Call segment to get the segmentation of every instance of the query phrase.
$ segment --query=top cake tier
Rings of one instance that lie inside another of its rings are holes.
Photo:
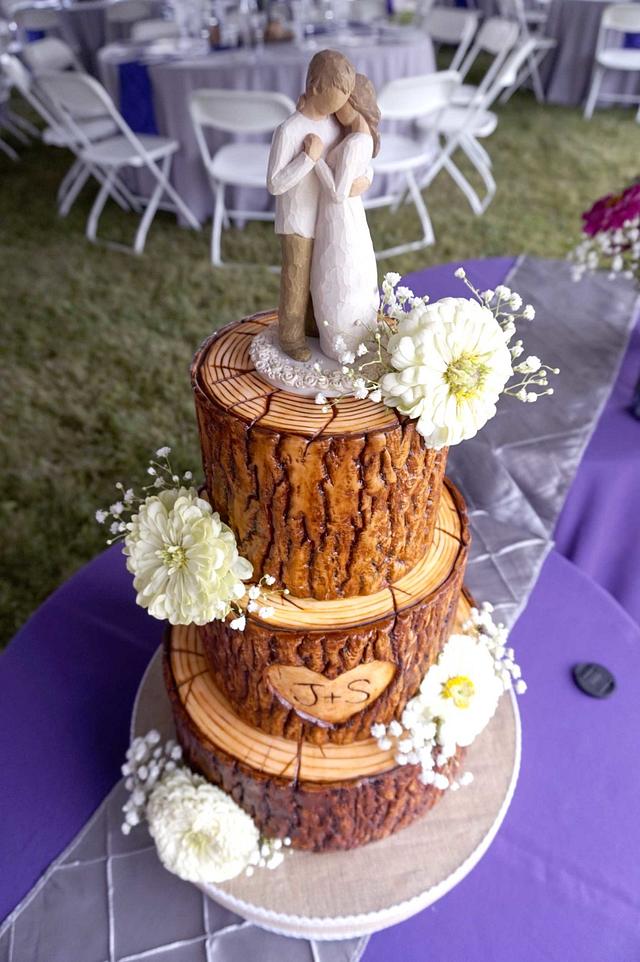
[[[207,488],[211,504],[236,535],[239,551],[254,565],[254,578],[269,573],[294,596],[323,600],[374,593],[391,585],[418,563],[432,542],[446,463],[446,449],[437,452],[426,447],[412,422],[385,405],[343,397],[327,414],[314,400],[275,389],[258,376],[248,353],[252,337],[277,320],[276,312],[267,312],[230,325],[210,337],[197,352],[191,369]]]

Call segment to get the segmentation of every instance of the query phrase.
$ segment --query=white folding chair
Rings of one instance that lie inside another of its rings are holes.
[[[56,71],[75,70],[79,71],[83,69],[71,47],[64,41],[55,37],[47,37],[28,44],[24,46],[21,52],[22,59],[33,74],[37,76],[42,73]]]
[[[492,58],[478,86],[462,83],[456,95],[456,103],[465,104],[483,99],[485,93],[492,84],[510,53],[518,42],[520,31],[519,25],[513,21],[499,17],[490,17],[482,25],[478,31],[471,47],[458,68],[463,81],[479,57]]]
[[[130,24],[147,19],[151,19],[152,0],[119,0],[106,8],[106,20],[107,24]]]
[[[223,224],[231,218],[238,220],[274,220],[274,214],[269,211],[251,211],[225,208],[225,190],[227,186],[265,189],[270,146],[265,143],[227,143],[212,154],[207,143],[206,130],[210,129],[233,135],[258,135],[271,133],[296,109],[290,98],[278,93],[216,89],[193,91],[190,96],[189,107],[196,138],[204,165],[209,177],[214,197],[211,244],[211,262],[217,266],[222,266],[221,239]]]
[[[131,37],[132,41],[142,43],[160,39],[175,38],[180,37],[180,30],[178,26],[174,21],[159,19],[149,19],[134,23],[131,29]]]
[[[57,195],[58,213],[63,217],[67,215],[86,181],[93,175],[102,184],[106,177],[105,173],[93,165],[86,163],[80,156],[80,150],[86,141],[99,141],[118,132],[118,127],[109,115],[76,121],[84,137],[80,143],[63,118],[56,114],[55,106],[48,100],[44,91],[39,89],[37,81],[14,55],[5,54],[0,57],[0,87],[3,80],[11,88],[15,90],[45,124],[41,132],[34,128],[37,135],[48,145],[68,149],[76,158],[59,186]],[[139,206],[123,183],[117,182],[111,192],[112,198],[125,210],[138,210]]]
[[[632,73],[640,73],[640,48],[625,48],[620,45],[620,37],[617,45],[609,45],[611,31],[619,35],[627,33],[640,33],[640,5],[636,3],[620,3],[605,7],[601,18],[595,54],[592,80],[584,111],[584,117],[590,120],[598,101],[626,103],[637,104],[640,100],[637,95],[616,93],[601,93],[601,87],[606,70]],[[640,109],[636,117],[640,121]]]
[[[479,16],[478,11],[451,7],[432,7],[423,19],[423,24],[432,40],[439,44],[443,44],[457,48],[449,65],[450,70],[459,70],[469,49],[478,28]]]
[[[436,136],[429,142],[411,135],[385,130],[382,136],[380,153],[371,161],[374,175],[389,176],[391,186],[386,194],[364,201],[366,209],[389,207],[394,211],[410,199],[415,207],[421,226],[421,237],[383,250],[376,251],[376,257],[381,258],[421,249],[434,243],[435,237],[427,207],[418,184],[418,177],[425,188],[445,165],[449,155],[455,148],[455,143],[441,147]],[[424,116],[436,117],[452,104],[454,95],[460,84],[459,74],[453,70],[394,80],[386,85],[380,93],[379,102],[383,120],[412,124]]]
[[[536,99],[540,103],[545,102],[545,94],[540,72],[540,65],[549,52],[557,46],[557,39],[543,35],[549,13],[545,4],[530,5],[524,0],[497,0],[498,9],[502,17],[510,19],[519,25],[521,41],[535,40],[527,60],[522,66],[511,87],[502,93],[502,103],[508,101],[513,93],[527,81],[531,80]]]
[[[516,20],[520,23],[526,25],[527,32],[533,34],[542,33],[547,24],[550,6],[550,0],[496,0],[498,10],[501,16]]]
[[[180,146],[176,140],[153,135],[138,135],[133,132],[117,110],[105,89],[93,78],[80,73],[68,72],[42,74],[40,82],[57,111],[65,120],[79,147],[79,157],[86,164],[106,173],[91,209],[85,233],[89,240],[96,242],[98,221],[107,200],[118,183],[121,171],[126,168],[148,171],[156,183],[150,198],[135,197],[143,212],[135,237],[133,250],[137,255],[143,252],[149,228],[159,207],[180,213],[191,227],[199,229],[198,221],[169,181],[172,158]],[[103,140],[92,141],[83,133],[82,122],[109,116],[117,126],[118,133]],[[170,203],[162,204],[162,198],[166,193]]]
[[[482,199],[454,162],[450,151],[444,164],[445,168],[467,199],[474,213],[479,216],[485,212],[496,192],[496,183],[492,173],[490,156],[478,140],[488,138],[495,130],[499,121],[496,115],[489,109],[503,91],[511,86],[534,48],[535,41],[530,37],[514,49],[483,96],[467,105],[455,105],[444,110],[435,116],[422,118],[417,121],[417,127],[425,137],[439,136],[447,147],[452,144],[461,149],[479,175],[485,187],[485,194]]]
[[[8,84],[4,82],[2,75],[0,75],[0,132],[6,129],[9,133],[13,133],[7,117],[10,89]],[[13,147],[0,136],[0,151],[16,163],[19,160],[19,156]],[[21,136],[17,138],[21,141]]]

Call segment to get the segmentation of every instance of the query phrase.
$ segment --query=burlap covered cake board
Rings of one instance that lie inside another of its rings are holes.
[[[504,694],[492,721],[467,751],[463,770],[474,772],[474,783],[456,792],[449,791],[426,816],[387,839],[348,851],[319,854],[292,851],[277,870],[259,870],[250,878],[243,876],[221,885],[204,887],[204,891],[218,903],[259,926],[294,937],[335,940],[368,934],[398,923],[426,908],[459,883],[474,867],[491,844],[505,816],[514,793],[520,762],[521,741],[520,716],[514,695]],[[142,679],[134,707],[131,728],[132,739],[156,727],[166,739],[175,733],[170,704],[162,678],[162,652],[159,648]]]

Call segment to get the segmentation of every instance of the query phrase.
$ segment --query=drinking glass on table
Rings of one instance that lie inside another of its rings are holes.
[[[249,19],[251,30],[253,45],[256,55],[260,55],[264,52],[265,32],[267,24],[267,15],[263,12],[258,11],[250,14]]]

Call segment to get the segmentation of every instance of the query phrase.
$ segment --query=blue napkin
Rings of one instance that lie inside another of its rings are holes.
[[[155,114],[151,84],[147,67],[139,61],[134,61],[119,64],[120,109],[123,117],[134,132],[141,134],[148,134],[157,135],[158,131]]]
[[[626,33],[624,39],[624,48],[640,48],[640,33]]]
[[[45,38],[46,34],[45,30],[26,30],[26,37],[28,44]]]

